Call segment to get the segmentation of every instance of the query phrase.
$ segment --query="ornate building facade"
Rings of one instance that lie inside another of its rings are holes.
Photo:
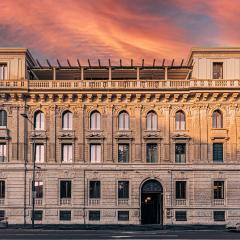
[[[16,224],[31,223],[33,200],[35,204],[35,211],[33,215],[36,223],[49,224],[67,223],[74,224],[157,224],[165,225],[180,224],[224,224],[237,221],[240,217],[240,134],[240,111],[239,106],[240,90],[240,48],[193,48],[186,63],[166,65],[156,65],[154,60],[152,66],[134,66],[132,61],[130,66],[110,66],[101,66],[100,61],[98,66],[82,66],[78,60],[75,67],[68,61],[68,66],[62,66],[58,60],[58,66],[52,66],[50,62],[45,66],[34,60],[27,49],[7,48],[0,50],[0,220],[7,217],[9,223]]]

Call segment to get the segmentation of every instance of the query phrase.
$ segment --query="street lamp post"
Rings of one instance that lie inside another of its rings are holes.
[[[36,169],[35,152],[35,132],[33,136],[32,149],[32,160],[33,164],[32,175],[32,212],[31,216],[32,224],[32,228],[36,227],[35,226],[34,217],[35,219],[35,200],[36,196],[35,185],[35,173]],[[21,114],[21,115],[24,119],[28,120],[33,127],[34,128],[33,124],[28,117],[29,116],[25,113]]]

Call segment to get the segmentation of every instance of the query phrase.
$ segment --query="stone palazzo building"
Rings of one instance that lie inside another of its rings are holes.
[[[7,218],[10,224],[30,224],[32,216],[37,224],[158,224],[162,225],[183,224],[223,224],[240,221],[240,48],[193,48],[190,52],[188,60],[177,65],[173,62],[167,65],[164,61],[158,64],[154,61],[150,67],[143,64],[136,66],[132,62],[128,65],[112,66],[110,60],[108,66],[94,65],[82,66],[79,60],[74,65],[68,61],[65,65],[59,62],[54,66],[48,61],[44,66],[32,57],[28,49],[12,48],[0,48],[0,220]],[[32,211],[33,200],[35,205],[34,215]]]

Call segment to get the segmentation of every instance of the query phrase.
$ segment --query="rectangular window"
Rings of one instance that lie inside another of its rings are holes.
[[[35,186],[36,198],[43,198],[43,182],[41,181],[35,181]]]
[[[5,219],[5,211],[4,210],[0,210],[0,221]]]
[[[0,183],[0,199],[5,198],[5,181],[1,180]]]
[[[71,181],[60,181],[60,196],[61,200],[63,198],[71,198]]]
[[[7,76],[7,64],[2,64],[1,62],[0,67],[0,80],[6,80]]]
[[[41,210],[35,210],[33,216],[34,220],[38,221],[42,221],[43,211]]]
[[[118,221],[129,221],[129,211],[118,211]]]
[[[214,217],[214,221],[225,221],[225,211],[214,211],[213,213]]]
[[[126,163],[129,162],[129,144],[119,144],[118,147],[118,162]]]
[[[89,211],[89,221],[100,221],[100,211]]]
[[[73,159],[72,160],[73,156],[73,151],[72,144],[62,144],[62,156],[61,158],[63,159],[61,159],[63,163],[71,163]]]
[[[213,65],[213,79],[223,79],[223,62],[214,62]]]
[[[185,211],[176,211],[175,213],[175,217],[176,221],[187,221],[187,212]]]
[[[153,143],[149,144],[147,144],[147,162],[150,163],[156,163],[158,160],[158,148],[157,144]]]
[[[1,143],[0,146],[0,162],[5,162],[6,160],[6,155],[7,157],[6,152],[6,144],[5,143]]]
[[[38,163],[43,163],[44,161],[44,153],[45,155],[44,148],[44,144],[35,144],[35,162]]]
[[[175,144],[175,162],[178,163],[185,163],[186,161],[186,144],[184,143],[179,143]]]
[[[90,159],[91,163],[100,163],[101,161],[101,145],[99,144],[91,144],[90,147]]]
[[[213,143],[213,161],[216,162],[223,162],[223,143]]]
[[[176,181],[176,199],[186,199],[186,181]]]
[[[89,186],[89,198],[100,198],[101,196],[101,185],[100,181],[90,181],[89,184],[90,188]]]
[[[214,199],[224,199],[224,181],[214,181]]]
[[[71,221],[71,211],[66,210],[62,210],[61,212],[60,210],[60,221]]]
[[[118,184],[118,198],[120,199],[124,198],[122,199],[128,199],[129,197],[129,181],[119,181]]]

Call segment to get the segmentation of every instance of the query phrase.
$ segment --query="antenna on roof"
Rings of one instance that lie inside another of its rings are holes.
[[[46,61],[49,67],[52,68],[52,67],[48,59],[46,59]]]
[[[41,69],[43,68],[39,61],[38,60],[37,58],[36,61],[37,63]]]
[[[101,68],[101,64],[100,59],[98,59],[98,63],[100,68]]]
[[[184,61],[184,59],[183,58],[180,65],[181,65],[182,68]]]
[[[144,67],[144,59],[142,59],[142,67]]]
[[[120,59],[120,67],[122,67],[122,59]]]
[[[79,59],[77,59],[77,62],[80,69],[81,67],[81,65]]]
[[[174,60],[173,58],[171,65],[172,68],[174,64],[174,62],[175,58]]]
[[[155,67],[156,58],[155,60],[154,58],[153,63],[153,67]]]
[[[112,60],[108,59],[109,65],[110,68],[111,66],[111,61]]]
[[[162,64],[163,68],[165,65],[165,59],[163,59]]]
[[[133,67],[133,59],[131,59],[131,67]]]
[[[59,68],[63,68],[62,67],[58,59],[57,60],[57,61]]]
[[[67,59],[67,62],[70,68],[72,67],[70,63],[69,59]]]
[[[88,60],[89,68],[91,68],[91,64],[89,58]]]

